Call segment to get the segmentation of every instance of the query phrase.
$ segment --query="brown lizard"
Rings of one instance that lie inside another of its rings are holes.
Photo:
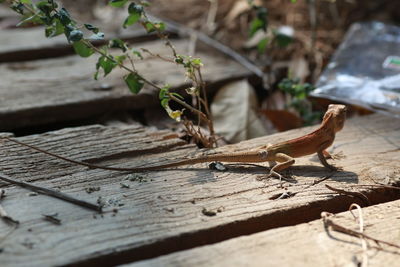
[[[62,160],[92,168],[117,171],[139,172],[144,171],[157,170],[191,164],[216,161],[227,162],[253,163],[266,162],[279,162],[270,171],[269,176],[277,176],[280,180],[282,177],[278,172],[283,170],[294,164],[295,158],[317,153],[322,164],[327,168],[334,170],[338,169],[330,164],[325,160],[331,157],[326,150],[333,143],[336,133],[343,128],[346,115],[346,106],[342,105],[330,104],[319,128],[312,132],[301,137],[271,145],[269,144],[247,152],[220,153],[220,154],[201,156],[189,159],[185,159],[174,163],[148,167],[128,168],[123,168],[102,166],[74,160],[52,153],[9,137],[2,137],[10,141],[57,158]]]

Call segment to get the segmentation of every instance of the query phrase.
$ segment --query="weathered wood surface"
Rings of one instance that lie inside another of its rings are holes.
[[[39,59],[59,57],[65,55],[74,54],[72,47],[67,41],[65,35],[61,35],[51,38],[46,38],[44,34],[44,28],[40,27],[33,27],[31,28],[16,28],[0,30],[0,63],[5,62],[15,62]],[[106,35],[104,40],[98,41],[94,41],[94,44],[99,45],[104,43],[113,38],[120,38],[126,41],[137,42],[149,41],[157,38],[155,35],[146,33],[141,27],[134,27],[119,33],[112,31]]]
[[[97,57],[95,56],[85,59],[75,56],[36,61],[0,64],[0,130],[10,130],[18,128],[72,120],[80,119],[117,110],[127,110],[140,109],[152,106],[159,105],[157,92],[149,88],[144,89],[142,93],[136,96],[130,93],[121,76],[127,73],[121,69],[116,69],[105,78],[99,78],[99,82],[93,79]],[[149,80],[160,85],[169,84],[174,88],[181,88],[188,85],[184,75],[184,69],[180,67],[143,53],[145,60],[138,60],[135,64],[140,73]],[[197,56],[203,60],[205,66],[203,74],[205,80],[209,83],[220,82],[227,80],[242,78],[250,73],[238,64],[222,56],[198,51]],[[135,48],[145,47],[154,53],[162,55],[172,55],[166,46],[160,41],[147,43],[135,44]],[[186,53],[190,43],[186,40],[178,40],[174,44],[180,53]]]
[[[378,115],[348,121],[343,131],[339,133],[333,149],[334,153],[342,152],[347,158],[335,161],[344,171],[330,173],[319,164],[315,157],[299,158],[290,172],[297,183],[286,183],[286,189],[279,188],[277,180],[258,181],[256,177],[265,176],[266,169],[252,166],[232,166],[227,172],[219,172],[208,169],[206,164],[199,164],[166,171],[147,172],[136,176],[111,171],[91,170],[60,161],[8,142],[3,142],[0,152],[0,171],[15,178],[54,188],[89,201],[94,201],[101,196],[108,205],[105,214],[101,216],[64,202],[44,196],[29,197],[26,190],[7,186],[7,197],[0,203],[11,215],[21,221],[21,225],[1,243],[0,263],[4,266],[22,266],[29,262],[31,266],[42,266],[78,263],[112,265],[145,259],[205,244],[210,244],[245,234],[249,234],[281,226],[293,225],[319,218],[321,211],[337,212],[346,210],[352,202],[364,203],[358,198],[334,194],[326,188],[325,184],[353,191],[361,189],[351,186],[359,184],[371,184],[375,181],[392,184],[398,182],[400,169],[398,164],[400,135],[400,122]],[[126,129],[99,127],[83,127],[18,138],[21,140],[69,157],[101,164],[125,167],[161,164],[192,155],[196,150],[171,137],[167,132],[150,134],[140,128]],[[265,137],[218,149],[218,151],[245,150],[268,143],[273,143],[298,136],[311,130],[307,128]],[[362,188],[373,204],[399,198],[398,192],[392,192],[387,190]],[[40,215],[57,212],[64,224],[57,226],[42,220]],[[298,194],[288,199],[269,199],[288,191]],[[84,189],[98,185],[101,190],[88,194]],[[5,235],[10,227],[1,222],[0,235]],[[311,185],[318,179],[331,175],[330,179]],[[128,177],[136,177],[136,181],[124,180]],[[164,147],[167,152],[160,153],[160,147]],[[122,188],[121,183],[128,184],[129,188]],[[118,207],[118,213],[111,211]]]
[[[236,238],[216,244],[188,250],[132,264],[122,265],[126,267],[153,266],[311,266],[357,266],[363,258],[363,251],[360,239],[344,234],[325,229],[322,219],[307,223],[266,231],[248,236]],[[400,200],[368,207],[363,209],[364,233],[375,238],[400,245]],[[366,251],[367,259],[364,263],[368,262],[368,266],[395,266],[399,265],[400,249],[381,244],[382,250],[372,241],[368,241],[370,248]],[[343,212],[331,218],[335,223],[359,232],[359,226],[350,212]],[[357,211],[352,212],[358,216]]]
[[[7,5],[0,4],[0,20],[1,20],[8,17],[14,17],[16,13],[6,6]]]

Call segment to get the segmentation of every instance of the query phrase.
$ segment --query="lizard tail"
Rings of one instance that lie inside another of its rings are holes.
[[[75,160],[61,156],[34,146],[24,143],[12,138],[6,137],[2,137],[5,139],[12,142],[29,148],[48,155],[71,163],[83,166],[94,169],[100,169],[116,171],[123,171],[136,172],[156,170],[181,166],[199,163],[218,161],[227,162],[240,162],[249,163],[262,162],[266,160],[258,151],[246,152],[240,152],[225,154],[220,154],[210,155],[189,159],[184,159],[180,161],[172,163],[159,165],[156,166],[129,168],[105,166],[98,165]]]
[[[256,151],[252,151],[250,152],[240,152],[225,154],[218,154],[203,156],[195,158],[189,159],[184,159],[180,161],[172,163],[159,165],[155,166],[145,167],[140,167],[136,168],[126,169],[128,171],[146,171],[163,169],[176,167],[184,165],[188,165],[207,162],[212,162],[217,161],[226,162],[249,163],[255,163],[267,161],[261,156],[260,157],[260,152]]]

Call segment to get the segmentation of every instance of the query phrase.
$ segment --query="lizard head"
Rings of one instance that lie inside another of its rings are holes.
[[[323,121],[323,123],[330,121],[333,123],[334,131],[337,132],[341,130],[343,128],[346,117],[346,113],[347,109],[345,105],[335,104],[330,104],[327,111],[324,116]]]

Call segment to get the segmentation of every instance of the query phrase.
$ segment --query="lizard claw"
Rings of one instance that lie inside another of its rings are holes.
[[[290,179],[289,177],[289,179],[280,174],[275,171],[272,171],[272,169],[267,177],[270,178],[274,176],[277,178],[279,178],[279,180],[282,186],[282,181],[285,181],[290,182],[291,177]]]

